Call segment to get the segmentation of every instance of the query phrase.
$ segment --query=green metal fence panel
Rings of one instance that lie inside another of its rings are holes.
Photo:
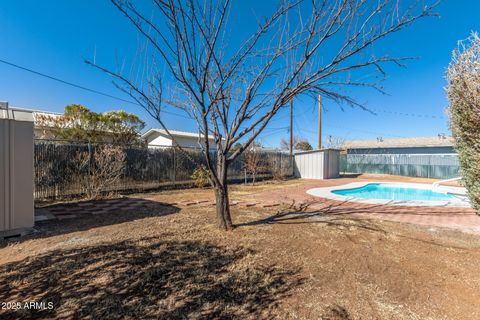
[[[419,155],[403,154],[348,154],[340,156],[340,171],[346,173],[364,173],[383,174],[444,179],[458,177],[460,173],[458,158],[457,154],[423,154]]]

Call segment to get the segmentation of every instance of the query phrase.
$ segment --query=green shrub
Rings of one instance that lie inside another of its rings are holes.
[[[448,69],[447,76],[448,83],[447,92],[450,105],[449,104],[450,125],[454,139],[455,148],[458,153],[463,180],[473,207],[480,213],[480,39],[477,34],[472,34],[472,36],[460,44],[459,48],[454,51],[452,61]]]
[[[195,182],[196,186],[200,188],[206,186],[208,183],[208,171],[205,166],[200,166],[196,168],[192,174],[191,177]]]

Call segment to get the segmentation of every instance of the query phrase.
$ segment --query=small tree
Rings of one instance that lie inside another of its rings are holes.
[[[120,87],[151,115],[174,141],[163,116],[164,110],[170,108],[182,109],[196,121],[210,181],[215,193],[218,227],[228,230],[233,228],[229,205],[228,168],[258,137],[280,110],[296,97],[309,94],[315,96],[319,94],[340,103],[364,107],[339,87],[370,87],[383,91],[378,82],[385,76],[384,64],[401,64],[404,58],[374,54],[373,46],[382,39],[409,26],[418,19],[432,15],[432,7],[422,1],[413,1],[408,5],[392,0],[346,0],[278,1],[264,17],[258,19],[251,32],[243,32],[242,37],[231,37],[234,27],[245,29],[244,22],[238,25],[228,18],[232,11],[245,9],[241,7],[232,9],[233,5],[244,6],[241,2],[211,0],[203,2],[187,0],[170,0],[134,1],[112,0],[114,5],[146,40],[145,61],[132,64],[133,75],[95,65],[101,70],[121,81]],[[241,147],[232,153],[233,146],[240,141],[244,141]],[[170,84],[171,90],[163,90],[165,81]],[[210,155],[213,148],[217,156]],[[364,69],[367,75],[359,74]],[[213,144],[208,135],[213,135]]]
[[[261,166],[261,149],[260,151],[261,146],[260,144],[253,142],[244,152],[244,163],[246,171],[252,176],[252,184],[255,184],[256,176]]]
[[[104,123],[105,130],[109,133],[111,133],[112,141],[113,143],[122,145],[139,144],[144,143],[141,141],[140,134],[141,130],[145,127],[145,123],[138,116],[128,112],[122,110],[118,111],[113,111],[102,113],[102,120]]]
[[[307,139],[294,136],[293,139],[293,148],[294,150],[307,151],[313,150],[313,148]],[[289,150],[290,148],[290,143],[286,139],[282,138],[280,142],[280,149],[285,150]]]
[[[282,138],[280,141],[280,146],[279,146],[281,150],[283,150],[288,151],[290,148],[290,143],[288,139]],[[298,141],[298,137],[294,136],[293,137],[292,145],[295,146],[295,145]]]
[[[450,118],[450,126],[453,134],[455,147],[458,153],[463,180],[473,207],[480,213],[480,39],[475,32],[467,41],[461,43],[459,47],[454,51],[452,61],[448,68],[447,77],[448,83],[447,90],[448,98],[450,103],[448,111]]]
[[[306,140],[301,140],[295,145],[295,149],[297,150],[304,151],[308,151],[313,150],[313,148],[310,143]]]

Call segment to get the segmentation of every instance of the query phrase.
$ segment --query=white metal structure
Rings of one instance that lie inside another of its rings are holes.
[[[307,179],[330,179],[339,177],[339,150],[333,149],[320,149],[322,150],[317,150],[295,153],[294,158],[294,176]]]
[[[0,236],[3,237],[21,234],[29,228],[33,227],[34,223],[34,191],[33,183],[34,179],[33,160],[33,133],[34,128],[32,113],[18,110],[14,110],[8,109],[8,103],[0,103],[0,219]]]
[[[466,189],[464,188],[458,189],[460,188],[448,186],[443,186],[440,184],[448,182],[458,181],[462,179],[462,177],[457,177],[455,178],[447,179],[436,182],[432,184],[432,190],[437,190],[450,193],[457,195],[464,196],[466,196]]]

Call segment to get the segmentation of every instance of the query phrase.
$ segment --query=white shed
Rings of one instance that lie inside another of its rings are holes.
[[[324,179],[339,178],[339,155],[340,151],[335,149],[322,149],[320,150],[315,150],[295,153],[294,158],[294,175],[297,177],[307,179]]]
[[[33,197],[34,191],[34,175],[33,154],[34,150],[33,137],[33,117],[31,112],[22,111],[9,109],[7,103],[0,103],[0,219],[0,237],[4,237],[22,234],[34,225],[34,201]]]

